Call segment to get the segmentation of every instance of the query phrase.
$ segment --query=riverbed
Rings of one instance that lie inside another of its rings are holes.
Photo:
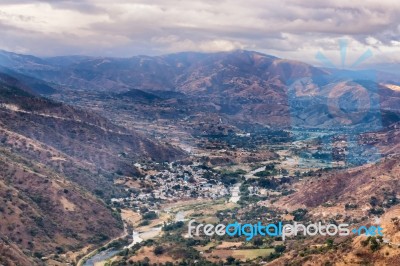
[[[83,265],[84,266],[95,266],[97,262],[98,263],[102,262],[111,258],[117,254],[121,250],[109,249],[98,253],[94,256],[88,259]]]

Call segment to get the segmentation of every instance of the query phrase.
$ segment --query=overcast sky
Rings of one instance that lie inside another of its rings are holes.
[[[281,57],[295,59],[315,63],[315,54],[320,50],[336,64],[340,61],[338,40],[344,38],[349,41],[347,65],[352,62],[367,49],[371,49],[374,56],[371,60],[377,62],[400,61],[400,0],[368,0],[360,1],[342,0],[259,0],[235,0],[229,1],[201,0],[140,0],[134,1],[110,0],[80,0],[76,1],[58,0],[49,1],[7,0],[0,0],[0,24],[1,30],[0,49],[43,56],[79,54],[126,57],[141,54],[156,55],[184,51],[225,51],[235,49],[255,50]]]

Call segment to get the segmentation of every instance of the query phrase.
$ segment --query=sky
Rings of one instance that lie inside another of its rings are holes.
[[[80,0],[76,1],[60,0],[47,1],[35,0],[0,0],[0,28],[2,35],[0,42],[0,49],[21,53],[41,56],[80,55],[128,57],[141,54],[156,55],[187,51],[215,52],[239,49],[254,50],[284,58],[294,59],[317,64],[316,53],[321,52],[335,64],[340,64],[339,40],[347,40],[348,46],[346,64],[350,64],[368,49],[373,53],[372,62],[400,62],[400,0],[367,0],[361,1],[339,0],[260,0],[229,1],[197,0],[140,0],[134,1],[110,0]]]

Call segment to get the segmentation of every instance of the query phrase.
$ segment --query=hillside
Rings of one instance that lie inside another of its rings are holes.
[[[0,207],[1,216],[0,227],[0,265],[43,265],[38,259],[53,254],[60,255],[87,247],[94,247],[122,233],[122,224],[118,213],[105,205],[104,200],[117,195],[124,195],[124,191],[114,185],[114,178],[120,175],[134,175],[139,174],[133,162],[145,160],[166,161],[186,156],[182,151],[168,144],[158,143],[140,134],[115,125],[95,113],[43,98],[22,82],[6,74],[0,73],[0,170],[0,193],[3,203]]]
[[[117,172],[126,173],[137,173],[131,162],[143,160],[168,161],[184,156],[181,151],[167,144],[157,143],[139,134],[114,125],[104,118],[94,113],[35,96],[29,89],[14,79],[3,75],[0,81],[0,124],[3,132],[2,141],[3,145],[14,146],[13,149],[18,148],[17,152],[33,159],[40,159],[43,163],[49,161],[54,163],[48,153],[52,149],[62,154],[57,167],[64,173],[71,177],[74,181],[93,191],[99,186],[106,191],[112,192],[112,180],[107,180],[106,176]],[[22,142],[14,139],[14,134],[18,134],[27,139]],[[39,144],[35,151],[28,142],[32,140]],[[71,170],[81,165],[83,169]],[[79,171],[82,176],[75,176]]]
[[[350,235],[341,237],[337,236],[332,238],[333,242],[327,245],[327,238],[322,237],[306,238],[301,241],[298,238],[296,244],[288,244],[292,251],[267,265],[284,265],[288,264],[301,265],[335,265],[339,266],[346,265],[397,265],[400,260],[399,216],[400,180],[400,171],[399,156],[385,158],[381,162],[349,169],[338,170],[305,178],[293,186],[295,193],[283,197],[270,205],[284,210],[293,211],[300,208],[307,210],[309,216],[306,221],[322,221],[326,223],[347,223],[352,228],[363,225],[368,226],[374,225],[383,227],[383,239],[373,244],[371,237]]]
[[[7,238],[11,243],[15,244],[29,256],[40,258],[50,254],[62,253],[72,250],[76,250],[87,244],[95,245],[120,234],[122,229],[121,223],[110,209],[106,208],[102,202],[87,191],[81,188],[67,178],[38,163],[27,160],[14,154],[7,149],[0,149],[0,164],[2,169],[0,184],[0,194],[4,202],[1,207],[2,219],[0,223],[1,235]]]
[[[385,204],[393,194],[395,196],[400,194],[400,188],[399,184],[400,180],[400,168],[398,155],[391,158],[386,158],[381,162],[371,165],[365,165],[355,168],[336,171],[331,174],[324,175],[320,178],[312,178],[303,180],[296,188],[297,192],[281,199],[278,203],[287,206],[302,206],[314,208],[320,206],[325,203],[329,202],[340,208],[344,209],[344,205],[350,203],[358,206],[359,210],[370,209],[370,200],[372,196],[376,197],[380,204]]]

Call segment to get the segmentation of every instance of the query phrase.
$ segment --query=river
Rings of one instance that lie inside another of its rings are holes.
[[[122,249],[119,250],[111,249],[100,252],[95,255],[87,260],[83,265],[84,266],[95,266],[97,262],[98,263],[103,262],[111,258],[119,252],[123,250],[124,249],[133,247],[136,243],[139,243],[145,240],[153,238],[157,236],[161,233],[162,229],[162,227],[152,227],[145,231],[141,232],[133,231],[132,235],[133,241],[127,246]],[[175,217],[174,221],[177,222],[181,221],[185,221],[186,211],[178,211],[175,216]]]
[[[95,264],[107,260],[117,254],[121,250],[109,249],[98,253],[94,256],[88,259],[83,265],[84,266],[95,266]]]
[[[161,227],[155,227],[147,230],[139,233],[139,232],[133,230],[132,237],[133,239],[131,243],[127,246],[120,250],[110,249],[100,252],[95,255],[87,260],[83,265],[84,266],[96,266],[96,262],[97,263],[103,262],[111,258],[119,252],[125,249],[131,248],[132,247],[136,244],[141,242],[144,240],[152,238],[158,235],[161,231]]]

